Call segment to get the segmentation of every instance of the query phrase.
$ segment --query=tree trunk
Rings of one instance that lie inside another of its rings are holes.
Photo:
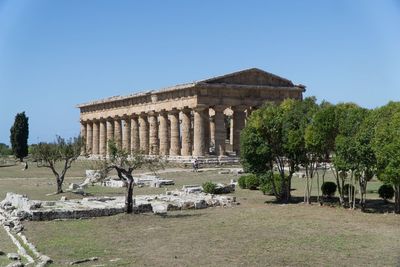
[[[316,170],[317,180],[317,202],[320,203],[321,206],[320,197],[320,187],[319,176],[318,169]]]
[[[360,177],[359,181],[360,191],[360,203],[361,211],[363,211],[364,213],[366,206],[366,195],[367,179],[364,177]]]
[[[127,214],[129,214],[133,212],[133,179],[129,179],[127,182],[127,187],[125,203],[125,209]]]
[[[57,194],[63,193],[62,187],[62,183],[63,183],[61,179],[59,178],[57,178]]]
[[[396,185],[394,186],[395,192],[395,205],[394,210],[396,214],[400,214],[400,185]]]

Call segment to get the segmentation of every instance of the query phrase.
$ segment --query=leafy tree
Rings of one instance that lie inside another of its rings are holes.
[[[83,139],[79,137],[71,139],[67,141],[63,138],[58,136],[55,142],[51,143],[47,143],[43,142],[36,145],[32,148],[32,155],[33,159],[37,162],[37,167],[43,167],[50,168],[55,176],[57,185],[57,194],[61,193],[63,192],[62,187],[66,173],[71,166],[73,162],[77,159],[81,152],[81,149],[84,145]],[[57,163],[62,162],[62,168],[57,171]]]
[[[28,144],[29,128],[28,117],[26,117],[25,112],[22,112],[17,114],[13,125],[10,130],[10,142],[12,146],[12,150],[15,157],[19,159],[22,163],[24,156],[25,158],[28,154]]]
[[[157,157],[145,157],[141,151],[133,151],[131,155],[125,150],[117,146],[115,140],[108,140],[109,153],[109,157],[103,159],[106,172],[113,170],[117,172],[118,177],[123,181],[125,181],[127,188],[125,199],[125,207],[126,213],[133,213],[133,196],[134,180],[132,175],[133,171],[137,169],[142,167],[146,167],[155,173],[157,169],[164,168],[164,163]]]
[[[400,136],[399,132],[400,126],[400,102],[391,102],[386,105],[376,110],[376,115],[378,119],[374,130],[373,149],[375,153],[377,161],[377,170],[378,178],[386,184],[389,184],[393,186],[395,195],[395,213],[400,213]]]
[[[376,175],[376,167],[377,163],[375,153],[372,146],[373,139],[375,126],[377,122],[377,116],[371,111],[366,111],[366,114],[368,114],[363,121],[355,137],[355,153],[354,157],[355,169],[355,176],[359,183],[360,193],[360,205],[362,210],[365,210],[366,204],[367,183]]]
[[[0,156],[7,156],[12,155],[12,151],[9,147],[9,146],[3,143],[0,143]]]
[[[241,161],[246,171],[256,174],[262,174],[268,171],[272,171],[276,160],[283,154],[282,141],[282,112],[278,105],[272,103],[268,103],[261,108],[253,112],[246,126],[241,134]],[[282,190],[278,191],[275,181],[270,175],[271,180],[270,181],[273,193],[278,200],[283,200]]]
[[[304,203],[310,203],[310,199],[312,187],[312,181],[315,173],[317,177],[318,189],[319,191],[319,177],[318,166],[322,165],[323,169],[322,178],[322,183],[324,183],[324,179],[327,169],[328,169],[327,164],[330,160],[330,155],[334,148],[335,140],[337,133],[337,123],[335,113],[335,106],[326,102],[322,102],[319,109],[315,113],[310,124],[306,127],[305,134],[305,144],[307,161],[305,162],[306,174],[306,186]],[[319,192],[318,197],[319,199]]]
[[[279,193],[272,175],[269,176],[273,191],[276,198],[281,201],[286,202],[290,201],[291,181],[293,174],[305,160],[305,151],[304,132],[306,127],[310,121],[315,107],[315,98],[307,98],[303,101],[288,99],[284,101],[279,105],[269,103],[253,113],[248,123],[241,136],[241,159],[246,169],[256,174],[261,174],[276,168],[280,176],[280,188]]]
[[[367,114],[367,110],[362,108],[355,104],[351,103],[343,103],[336,106],[336,116],[338,128],[338,134],[335,139],[335,153],[333,159],[334,171],[337,181],[337,185],[342,205],[349,204],[350,208],[355,208],[355,197],[354,193],[350,194],[348,203],[344,202],[343,186],[346,179],[349,179],[349,183],[355,187],[356,183],[356,179],[360,176],[355,174],[359,173],[360,160],[358,156],[359,148],[356,137],[359,130]],[[348,173],[351,175],[348,177]],[[338,182],[340,178],[341,182]]]

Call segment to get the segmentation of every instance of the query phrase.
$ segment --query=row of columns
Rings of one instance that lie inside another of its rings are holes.
[[[107,141],[113,139],[118,147],[130,152],[141,151],[145,154],[153,155],[188,156],[204,156],[210,153],[210,143],[213,143],[216,156],[222,156],[226,154],[225,143],[227,137],[224,112],[227,107],[223,106],[216,106],[212,107],[215,113],[214,119],[210,119],[208,106],[199,106],[193,109],[185,108],[181,110],[173,109],[169,111],[163,110],[159,112],[151,111],[147,113],[133,114],[129,116],[111,118],[88,121],[81,121],[81,136],[85,137],[86,142],[85,151],[88,154],[104,156],[108,154],[108,150]],[[246,116],[245,107],[241,106],[232,108],[233,112],[233,149],[238,155],[240,152],[240,131],[244,128]]]

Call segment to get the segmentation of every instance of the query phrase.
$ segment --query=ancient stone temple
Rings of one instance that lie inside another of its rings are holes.
[[[232,156],[239,155],[240,151],[239,141],[241,131],[244,127],[248,116],[266,101],[280,102],[286,98],[302,99],[302,95],[306,87],[302,85],[294,85],[291,81],[256,68],[253,68],[217,77],[190,83],[173,86],[156,91],[150,91],[124,96],[113,97],[78,105],[80,110],[81,136],[85,137],[86,143],[86,153],[93,155],[103,156],[107,155],[107,140],[114,139],[119,147],[131,152],[140,150],[149,155],[161,155],[173,158],[184,158],[210,156]]]

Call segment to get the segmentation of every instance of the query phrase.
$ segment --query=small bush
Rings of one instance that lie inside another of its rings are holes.
[[[247,175],[246,178],[245,182],[246,184],[246,188],[252,190],[256,190],[259,185],[260,185],[259,181],[259,177],[253,174],[249,174],[251,175]]]
[[[265,195],[274,195],[273,190],[272,182],[270,176],[272,175],[269,173],[265,173],[267,174],[262,175],[259,177],[260,185],[260,189],[263,193]],[[276,173],[273,174],[276,189],[279,194],[280,190],[280,185],[281,187],[280,179],[280,175]]]
[[[246,189],[246,179],[247,175],[242,175],[244,176],[240,176],[238,180],[238,184],[240,188],[245,189]]]
[[[271,195],[273,194],[272,189],[272,187],[270,183],[265,183],[261,185],[260,186],[260,192],[261,190],[263,194],[266,195]]]
[[[349,184],[345,184],[342,190],[343,190],[343,191],[344,196],[349,196],[351,192],[351,195],[354,195],[355,189],[353,185]]]
[[[218,186],[214,183],[210,181],[203,183],[202,188],[203,186],[203,190],[205,193],[214,194],[215,194],[216,188]]]
[[[337,187],[336,183],[328,181],[322,184],[321,189],[323,196],[330,197],[334,196],[337,189]]]
[[[384,184],[380,186],[378,190],[378,193],[381,198],[386,201],[389,199],[392,199],[394,196],[394,190],[392,186],[388,184]]]

